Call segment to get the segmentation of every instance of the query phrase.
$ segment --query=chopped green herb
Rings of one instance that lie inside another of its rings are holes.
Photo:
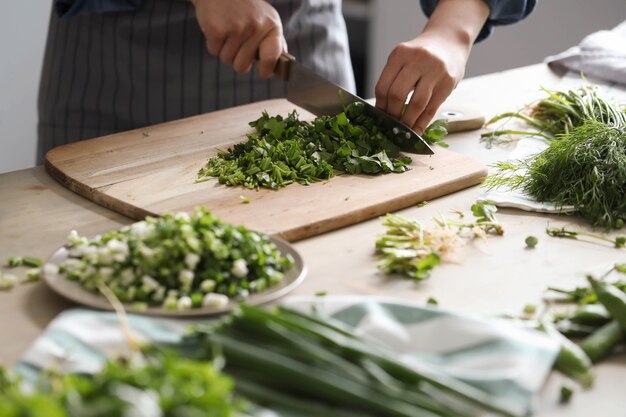
[[[394,141],[399,133],[381,127],[376,120],[366,114],[362,103],[355,103],[346,107],[345,111],[335,116],[321,116],[310,122],[300,121],[294,111],[286,117],[270,116],[265,111],[259,119],[250,123],[256,132],[248,135],[248,141],[235,145],[229,150],[209,159],[206,166],[199,171],[197,181],[205,181],[216,176],[221,184],[233,186],[240,185],[252,189],[265,188],[276,189],[295,182],[306,185],[333,177],[335,170],[345,173],[374,175],[394,172],[399,173],[410,169],[411,158],[402,155]],[[439,123],[432,127],[428,137],[437,143],[441,141],[443,125]]]
[[[563,404],[569,403],[572,397],[574,392],[572,388],[571,387],[566,385],[562,385],[560,389],[560,395],[559,402]]]
[[[25,257],[17,256],[10,256],[7,261],[7,267],[15,267],[26,266],[36,268],[41,267],[43,263],[41,259],[35,257],[29,256],[23,256]]]
[[[528,248],[535,248],[538,243],[538,239],[534,236],[529,236],[525,238],[525,243]]]
[[[8,273],[4,273],[0,272],[0,291],[7,291],[13,289],[18,283],[18,279],[16,275]]]
[[[427,304],[435,305],[439,305],[438,300],[433,297],[429,297],[427,300]]]
[[[427,205],[429,203],[426,201],[422,201],[418,203],[415,205],[419,208],[421,208]]]
[[[526,315],[532,315],[536,313],[536,305],[532,304],[526,304],[523,309],[523,313]]]
[[[33,269],[29,269],[26,273],[26,280],[30,282],[32,282],[39,281],[41,277],[41,269],[39,268],[31,268]]]
[[[250,199],[249,197],[244,196],[240,196],[241,202],[243,204],[249,204],[251,200]]]
[[[447,143],[443,142],[443,138],[448,134],[447,126],[448,128],[448,121],[445,119],[438,119],[431,123],[426,129],[422,136],[425,141],[429,144],[439,145],[440,146],[446,148],[449,146]]]
[[[10,267],[18,267],[23,265],[23,258],[18,256],[12,256],[8,258],[7,262],[7,266]]]
[[[327,290],[320,290],[322,291],[317,291],[315,294],[315,296],[325,296],[329,293],[328,292]]]

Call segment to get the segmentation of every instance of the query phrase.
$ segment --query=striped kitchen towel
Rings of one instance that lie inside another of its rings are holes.
[[[503,320],[486,319],[456,313],[434,306],[426,306],[394,299],[353,296],[326,296],[322,297],[287,297],[281,304],[304,311],[314,310],[320,314],[334,317],[351,327],[360,336],[394,351],[410,365],[421,366],[426,365],[466,382],[506,401],[519,411],[531,414],[533,394],[539,390],[551,368],[558,351],[558,345],[541,333],[515,327]],[[128,349],[115,313],[76,309],[64,312],[55,319],[27,351],[15,368],[29,380],[33,381],[41,368],[52,366],[63,372],[96,372],[107,358],[123,353]],[[194,322],[128,315],[129,324],[137,339],[176,346],[188,325]],[[283,411],[271,414],[285,417],[295,415]]]

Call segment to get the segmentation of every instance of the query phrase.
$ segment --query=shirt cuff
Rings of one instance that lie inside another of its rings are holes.
[[[490,16],[477,37],[476,42],[480,42],[489,36],[493,30],[494,26],[511,24],[519,21],[527,17],[535,8],[537,0],[484,0],[490,9]],[[425,14],[430,18],[439,0],[420,0],[421,7]]]

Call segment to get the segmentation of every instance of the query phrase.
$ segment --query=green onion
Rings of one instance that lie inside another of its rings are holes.
[[[250,294],[262,291],[281,282],[285,271],[291,267],[293,260],[290,256],[283,256],[266,235],[251,231],[242,226],[235,226],[225,222],[203,209],[197,209],[190,216],[185,213],[165,214],[158,218],[150,217],[118,230],[112,231],[90,240],[73,232],[68,238],[68,259],[60,265],[60,273],[68,279],[76,281],[87,289],[98,293],[100,284],[107,285],[120,301],[131,304],[139,302],[152,306],[161,306],[170,310],[183,310],[202,307],[224,307],[228,302],[228,298],[244,299]],[[49,264],[43,268],[52,274]]]
[[[516,409],[504,399],[494,398],[480,390],[416,362],[409,367],[397,359],[397,355],[354,336],[345,325],[330,318],[306,314],[282,307],[269,311],[244,305],[236,313],[229,316],[216,325],[198,327],[187,337],[186,346],[198,357],[211,359],[215,351],[224,356],[226,365],[224,371],[235,379],[235,387],[266,406],[278,405],[296,410],[305,408],[312,402],[323,409],[330,408],[328,415],[350,415],[354,413],[381,416],[459,417],[473,415],[470,409],[505,416],[525,415],[525,410]]]

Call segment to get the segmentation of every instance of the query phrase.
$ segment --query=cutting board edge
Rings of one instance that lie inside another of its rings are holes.
[[[488,172],[487,167],[476,161],[480,165],[480,169],[460,177],[460,186],[444,193],[436,191],[441,188],[440,184],[432,186],[418,192],[409,194],[384,202],[379,203],[362,209],[358,212],[351,212],[343,214],[332,219],[324,219],[309,224],[304,227],[299,227],[288,229],[283,231],[269,232],[270,235],[277,237],[290,242],[295,242],[343,228],[352,225],[381,216],[388,213],[408,208],[420,202],[442,197],[480,184]]]
[[[71,191],[101,206],[135,220],[142,220],[147,216],[158,216],[157,214],[142,208],[136,206],[114,197],[107,195],[102,189],[94,188],[79,182],[70,177],[60,169],[55,166],[46,158],[44,162],[44,167],[46,171],[52,178]]]

